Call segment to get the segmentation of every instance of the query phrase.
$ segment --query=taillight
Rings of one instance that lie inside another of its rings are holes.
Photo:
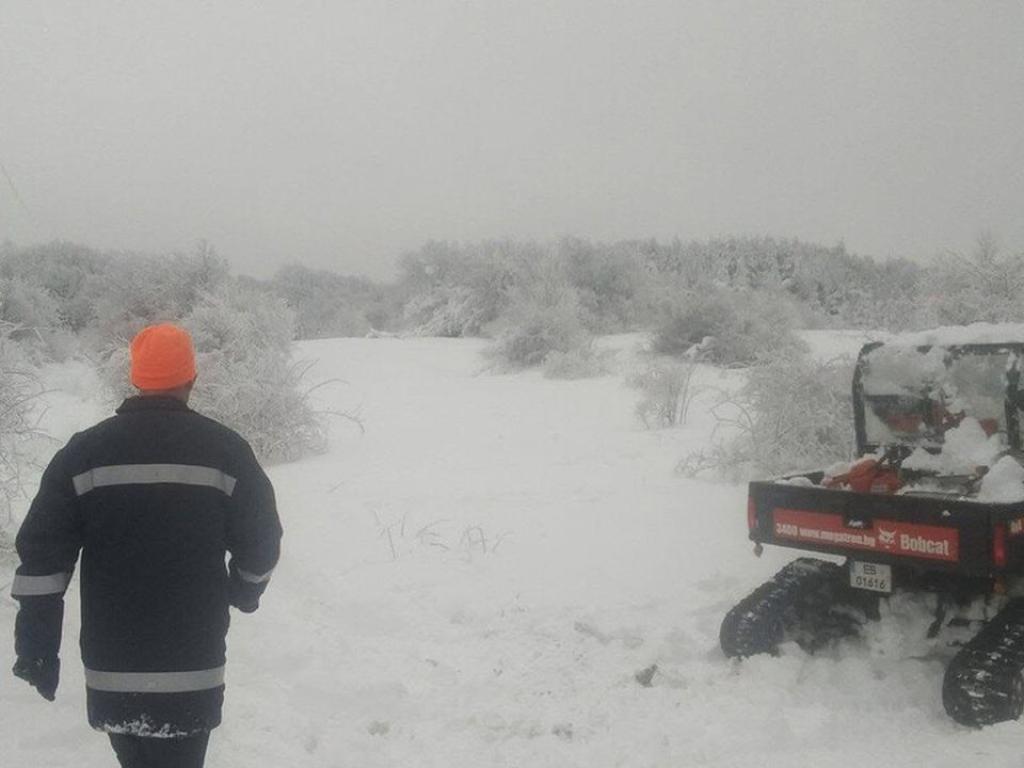
[[[992,557],[994,565],[999,568],[1006,568],[1007,560],[1007,530],[1005,524],[1001,523],[997,523],[994,527],[993,531],[992,548]]]
[[[755,530],[757,523],[757,519],[756,506],[753,497],[748,497],[747,519],[748,525],[748,529],[751,533]]]

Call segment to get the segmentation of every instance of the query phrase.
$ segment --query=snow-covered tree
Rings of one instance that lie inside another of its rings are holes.
[[[937,259],[925,288],[925,306],[939,324],[963,324],[980,321],[991,322],[1021,322],[1024,318],[1024,253],[1002,253],[992,235],[986,234],[978,238],[975,248],[970,254],[948,253]]]

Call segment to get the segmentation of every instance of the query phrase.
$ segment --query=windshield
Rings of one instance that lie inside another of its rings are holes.
[[[1006,402],[1009,372],[1016,374],[1018,357],[1015,351],[999,347],[965,349],[936,347],[926,348],[882,345],[864,354],[860,362],[866,444],[871,445],[910,444],[938,448],[944,441],[944,434],[967,419],[976,420],[987,436],[1002,435],[1004,440],[1007,430]]]

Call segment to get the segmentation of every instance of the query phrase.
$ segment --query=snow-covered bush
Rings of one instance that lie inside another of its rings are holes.
[[[426,292],[418,294],[407,302],[403,311],[406,322],[412,326],[414,335],[453,338],[480,336],[485,325],[493,321],[495,316],[493,307],[487,297],[476,292],[470,286],[438,286]]]
[[[578,301],[574,290],[564,282],[554,278],[550,280],[538,280],[531,283],[528,288],[517,292],[502,322],[503,328],[489,352],[502,365],[513,369],[542,366],[552,352],[568,353],[590,344],[591,338],[582,325]]]
[[[24,477],[32,462],[29,441],[40,434],[36,429],[36,406],[43,389],[37,372],[26,355],[10,335],[12,327],[3,323],[0,327],[0,550],[10,548],[13,543],[11,501],[22,494]]]
[[[754,476],[777,476],[786,472],[814,469],[852,458],[855,440],[851,392],[853,361],[845,357],[823,362],[801,353],[791,353],[769,359],[748,369],[746,382],[736,393],[723,395],[712,411],[718,423],[711,443],[702,450],[684,458],[678,467],[682,473],[693,475],[706,470],[717,471],[736,480]]]
[[[118,345],[128,342],[141,328],[153,323],[174,321],[188,314],[203,295],[213,292],[228,279],[227,263],[207,246],[201,244],[194,254],[163,257],[135,255],[120,255],[111,259],[108,269],[92,287],[95,318],[89,329],[97,338],[93,344],[102,348],[111,343]]]
[[[704,293],[689,293],[681,297],[676,304],[665,309],[665,319],[655,331],[652,345],[653,351],[665,355],[681,356],[708,338],[720,339],[732,334],[739,321],[737,310],[731,298],[725,291],[717,290]]]
[[[534,244],[511,241],[488,241],[462,246],[450,242],[428,242],[415,253],[407,254],[401,261],[400,290],[405,297],[403,313],[406,326],[419,335],[436,335],[450,337],[475,336],[483,335],[487,326],[503,315],[510,302],[513,289],[524,284],[523,276],[531,265],[546,258],[545,252]]]
[[[611,370],[611,363],[614,352],[610,350],[600,350],[592,340],[567,351],[553,350],[546,355],[543,365],[544,377],[558,379],[575,379],[590,378],[605,375]]]
[[[641,397],[636,405],[635,413],[647,428],[672,427],[686,423],[687,414],[695,392],[693,381],[696,365],[693,361],[663,361],[653,363],[629,378],[628,383],[640,392]]]
[[[15,338],[24,338],[36,335],[53,329],[60,325],[57,302],[41,286],[29,283],[24,278],[0,278],[0,322],[11,329],[8,334]]]
[[[19,343],[23,352],[36,364],[51,360],[63,360],[77,352],[78,345],[71,331],[64,326],[59,314],[58,302],[43,288],[20,277],[0,278],[0,321],[4,336]]]
[[[0,250],[0,277],[9,280],[20,281],[44,292],[55,303],[60,325],[77,333],[95,320],[93,302],[97,295],[104,289],[106,282],[103,278],[108,268],[109,258],[81,245],[60,241],[23,248],[8,247]]]
[[[877,260],[848,252],[842,243],[826,246],[797,240],[768,237],[726,237],[702,241],[660,243],[656,241],[643,241],[635,244],[653,280],[653,290],[664,295],[665,288],[681,295],[690,291],[703,291],[708,285],[735,291],[755,291],[780,295],[792,302],[802,318],[802,327],[826,327],[900,330],[922,325],[917,313],[921,302],[921,287],[929,268],[901,258]]]
[[[428,335],[487,335],[488,324],[504,316],[516,292],[527,289],[538,276],[538,264],[556,264],[562,280],[576,290],[583,325],[591,333],[609,333],[658,327],[668,353],[683,342],[696,343],[708,335],[707,326],[727,331],[739,325],[739,332],[727,336],[721,355],[724,362],[750,364],[752,327],[774,328],[781,317],[789,327],[881,328],[898,329],[920,326],[921,287],[928,269],[902,259],[876,260],[847,252],[842,243],[828,247],[796,240],[765,237],[728,237],[699,242],[638,240],[604,243],[569,237],[554,243],[503,240],[468,243],[431,242],[403,258],[399,283],[407,327]],[[746,307],[754,301],[761,309],[760,317]],[[690,312],[686,303],[700,305]]]
[[[306,339],[363,336],[373,328],[386,329],[393,325],[395,313],[393,290],[360,277],[352,277],[325,270],[313,270],[298,264],[293,264],[280,268],[265,286],[271,293],[284,299],[289,308],[295,313],[296,339]]]
[[[294,332],[294,317],[282,300],[259,295],[236,285],[226,284],[217,291],[203,295],[184,323],[192,335],[196,350],[198,378],[193,396],[196,409],[235,429],[247,439],[261,458],[268,461],[290,461],[307,452],[324,450],[326,443],[325,425],[310,405],[303,378],[308,366],[292,360],[291,349]]]
[[[326,445],[326,426],[310,404],[304,377],[309,365],[293,361],[291,355],[294,317],[282,300],[233,283],[226,283],[217,290],[200,297],[194,309],[181,323],[191,333],[196,351],[197,382],[190,403],[196,410],[233,428],[249,441],[259,458],[271,462],[293,460],[305,453],[321,451]],[[104,377],[109,387],[118,398],[135,393],[129,382],[128,344],[118,344],[107,350]]]
[[[597,244],[576,238],[565,238],[559,243],[557,253],[568,280],[578,294],[583,322],[590,332],[602,334],[636,330],[650,320],[653,294],[636,246],[631,243],[609,245]]]
[[[719,288],[708,288],[702,291],[687,293],[665,309],[665,319],[654,334],[652,346],[655,352],[668,355],[684,355],[700,345],[703,358],[716,364],[744,366],[792,350],[803,349],[803,344],[794,333],[797,317],[794,308],[783,295],[746,290],[736,291]]]

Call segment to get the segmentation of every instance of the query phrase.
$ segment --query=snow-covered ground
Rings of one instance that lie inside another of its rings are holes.
[[[939,682],[948,652],[921,639],[930,618],[921,602],[896,600],[866,637],[811,657],[790,645],[777,657],[731,662],[717,649],[718,626],[728,608],[793,555],[776,549],[757,560],[746,537],[744,487],[686,480],[672,473],[676,461],[707,438],[712,423],[698,401],[686,427],[644,432],[633,419],[635,396],[618,374],[588,381],[549,381],[534,373],[501,375],[485,372],[477,341],[429,339],[351,339],[301,344],[299,356],[318,359],[313,375],[345,380],[317,391],[323,408],[361,412],[366,432],[338,419],[329,453],[271,469],[286,529],[284,557],[258,614],[233,619],[225,725],[214,734],[208,764],[214,768],[428,766],[453,767],[754,766],[1020,766],[1024,752],[1024,724],[1010,723],[975,732],[954,725],[942,711]],[[77,586],[69,591],[62,687],[52,705],[9,676],[0,685],[3,766],[97,768],[114,764],[109,746],[85,724],[83,679],[77,651]],[[54,394],[46,424],[60,437],[98,417],[85,370],[65,376],[68,391]],[[819,333],[811,340],[816,354],[856,351],[856,340]],[[10,638],[15,610],[3,587],[0,628]],[[627,366],[633,341],[618,339],[612,345]],[[0,667],[11,667],[13,648],[0,642]],[[657,665],[649,688],[639,684],[636,675]],[[0,585],[9,584],[10,562],[0,565]],[[704,384],[721,383],[715,371],[703,370]]]

